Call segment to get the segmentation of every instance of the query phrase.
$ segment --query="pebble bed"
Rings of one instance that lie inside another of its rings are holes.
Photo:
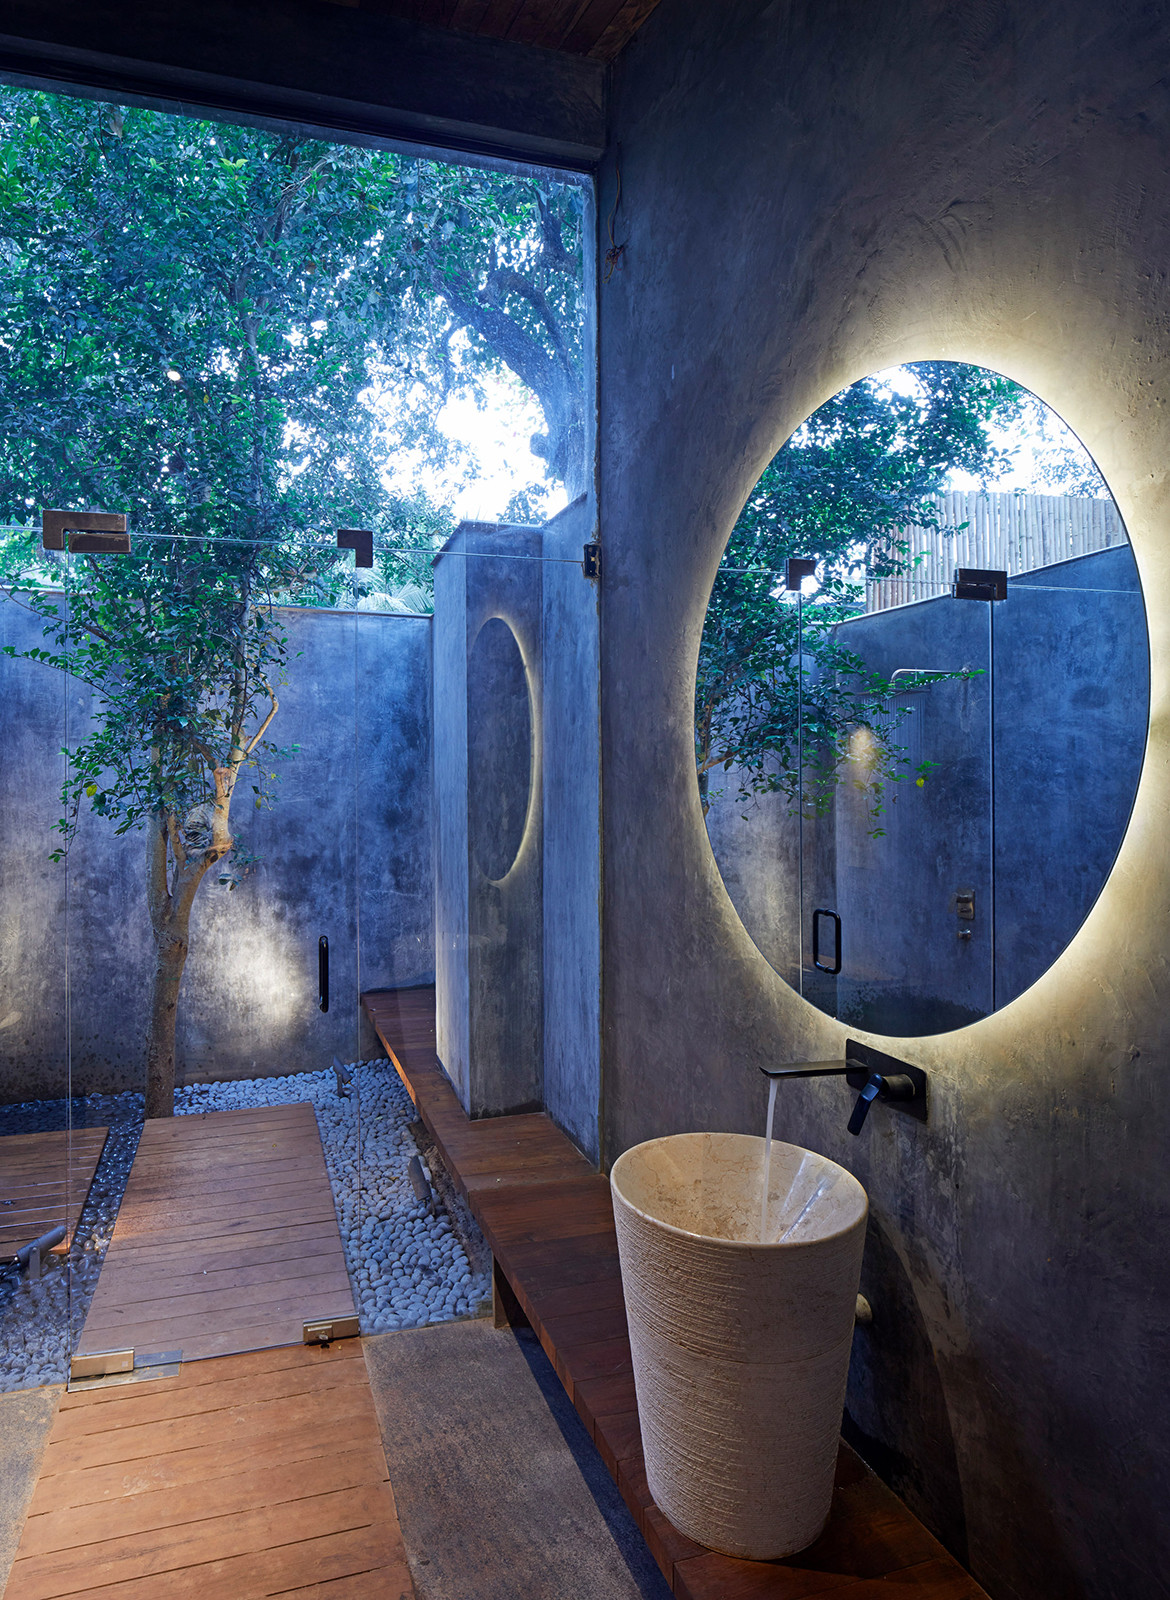
[[[334,1071],[184,1087],[176,1092],[176,1115],[301,1102],[314,1105],[362,1332],[379,1333],[481,1314],[491,1295],[490,1256],[475,1223],[433,1158],[406,1091],[388,1061],[352,1063],[349,1098],[339,1098]],[[142,1095],[93,1095],[72,1103],[75,1125],[109,1126],[111,1132],[69,1254],[49,1258],[39,1284],[14,1273],[0,1274],[0,1392],[66,1381],[70,1350],[83,1326],[141,1131]],[[0,1136],[63,1127],[69,1106],[62,1100],[0,1108]],[[407,1166],[417,1153],[431,1186],[432,1202],[418,1200]]]

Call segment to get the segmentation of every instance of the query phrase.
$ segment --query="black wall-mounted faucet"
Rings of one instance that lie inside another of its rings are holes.
[[[760,1069],[769,1079],[844,1076],[851,1087],[859,1091],[847,1126],[850,1134],[859,1135],[873,1102],[880,1101],[923,1121],[927,1118],[926,1073],[921,1069],[902,1062],[858,1041],[849,1040],[846,1045],[845,1059],[811,1062],[799,1062],[775,1066],[764,1066]]]

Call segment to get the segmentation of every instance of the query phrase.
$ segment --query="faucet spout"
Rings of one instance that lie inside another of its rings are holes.
[[[883,1054],[872,1047],[850,1040],[847,1045],[845,1058],[760,1066],[761,1073],[770,1079],[842,1076],[859,1092],[847,1125],[850,1134],[859,1135],[874,1101],[892,1105],[921,1121],[926,1119],[926,1073],[920,1069]]]

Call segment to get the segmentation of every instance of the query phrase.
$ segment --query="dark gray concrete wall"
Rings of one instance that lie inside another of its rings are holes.
[[[438,841],[437,918],[437,1038],[439,1055],[469,1115],[479,1116],[534,1109],[542,1104],[543,1003],[541,701],[541,533],[535,529],[463,524],[445,547],[435,569],[435,810]]]
[[[1162,68],[1170,42],[1166,8],[1140,3],[1105,11],[1085,0],[964,7],[937,4],[663,0],[619,62],[598,215],[615,206],[618,147],[623,187],[613,229],[625,252],[600,293],[603,785],[605,800],[604,1087],[606,1160],[641,1138],[689,1128],[761,1129],[765,1099],[758,1063],[837,1054],[846,1030],[799,999],[753,947],[722,884],[706,837],[693,770],[692,688],[705,604],[728,532],[758,474],[795,425],[848,382],[906,359],[976,361],[1022,381],[1066,418],[1102,466],[1131,536],[1151,621],[1151,740],[1129,830],[1107,885],[1072,944],[1039,982],[994,1016],[952,1033],[900,1042],[896,1052],[932,1070],[928,1124],[875,1110],[861,1139],[845,1135],[849,1098],[838,1082],[783,1086],[778,1131],[847,1163],[869,1189],[873,1220],[864,1281],[876,1318],[857,1338],[849,1407],[862,1446],[999,1600],[1145,1600],[1161,1593],[1170,1469],[1170,1296],[1162,1245],[1170,1224],[1170,1105],[1159,1092],[1170,1052],[1170,718],[1170,318],[1163,275],[1170,252],[1170,108]]]
[[[599,633],[597,584],[583,577],[582,546],[595,537],[595,511],[584,497],[552,520],[543,530],[543,717],[544,935],[544,1104],[550,1115],[592,1159],[598,1158],[600,1082],[600,918],[601,914]]]
[[[596,527],[590,501],[584,496],[540,530],[464,524],[435,566],[435,753],[437,1013],[438,1053],[464,1104],[474,1116],[541,1106],[595,1159],[598,1152],[600,1081],[600,862],[599,623],[596,584],[584,577],[581,553]]]
[[[429,619],[286,609],[293,651],[273,738],[300,751],[279,769],[275,805],[257,813],[246,788],[237,796],[232,816],[238,838],[261,859],[235,891],[205,882],[193,913],[191,950],[180,1000],[179,1066],[187,1081],[283,1073],[326,1065],[334,1053],[351,1060],[359,1049],[358,989],[432,981],[434,969],[430,785]],[[118,838],[97,818],[85,814],[66,866],[47,863],[58,802],[65,711],[71,738],[89,723],[89,691],[34,662],[1,662],[0,783],[4,936],[0,1019],[16,1011],[21,1019],[0,1032],[0,1094],[6,1100],[63,1092],[64,970],[68,961],[72,1092],[140,1087],[151,949],[144,890],[145,844],[140,833]],[[0,608],[4,640],[24,649],[40,637],[37,622],[6,601]],[[327,1015],[317,1009],[319,936],[331,941],[331,1004]]]

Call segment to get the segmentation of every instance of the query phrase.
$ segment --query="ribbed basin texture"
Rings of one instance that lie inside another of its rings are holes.
[[[729,1134],[685,1134],[649,1141],[622,1154],[610,1175],[648,1485],[658,1506],[682,1533],[718,1551],[749,1559],[776,1559],[804,1548],[817,1539],[829,1513],[863,1249],[867,1201],[863,1187],[842,1167],[805,1149],[773,1142],[765,1243],[760,1240],[763,1138]]]

